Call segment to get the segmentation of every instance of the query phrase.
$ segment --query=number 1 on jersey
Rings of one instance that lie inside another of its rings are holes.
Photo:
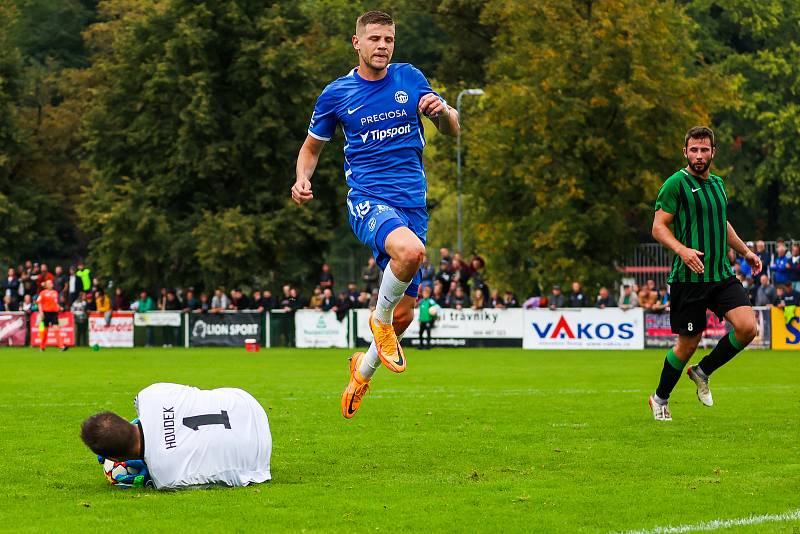
[[[197,432],[200,426],[211,425],[217,425],[219,424],[224,425],[225,429],[231,429],[230,420],[227,411],[222,410],[219,414],[205,414],[182,418],[183,425]]]

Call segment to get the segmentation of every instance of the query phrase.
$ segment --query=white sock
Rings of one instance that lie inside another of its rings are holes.
[[[359,368],[359,372],[365,379],[369,380],[381,365],[374,340],[370,345],[362,360]],[[399,341],[402,340],[404,334],[401,334],[397,336]]]
[[[365,379],[369,380],[373,376],[377,369],[381,364],[374,341],[370,345],[365,355],[362,359],[359,369],[359,372]]]
[[[405,282],[398,279],[392,271],[389,263],[384,272],[379,291],[377,304],[375,311],[375,317],[384,324],[392,324],[393,318],[393,311],[410,285],[411,281]]]

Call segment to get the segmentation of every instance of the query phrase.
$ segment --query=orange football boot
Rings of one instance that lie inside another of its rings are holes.
[[[370,315],[369,322],[370,329],[373,335],[379,357],[382,363],[391,371],[397,373],[401,373],[405,371],[406,367],[406,361],[402,347],[398,340],[392,324],[385,324],[374,318],[374,312]]]
[[[363,397],[369,388],[369,379],[365,379],[359,371],[360,364],[365,354],[362,352],[356,352],[349,358],[350,374],[350,380],[343,394],[341,404],[342,414],[345,418],[349,419],[353,417],[359,408]]]

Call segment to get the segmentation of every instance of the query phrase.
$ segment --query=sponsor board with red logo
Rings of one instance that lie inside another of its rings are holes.
[[[524,310],[524,329],[523,348],[530,349],[598,349],[631,350],[644,349],[644,328],[643,313],[641,309],[624,310],[609,308],[604,309],[584,308],[568,308],[555,310],[543,309]]]
[[[26,314],[23,312],[2,312],[0,315],[0,346],[24,346],[26,341]]]
[[[71,312],[59,312],[58,318],[60,334],[63,340],[65,346],[75,346],[75,336],[74,317]],[[39,332],[40,312],[32,312],[30,319],[30,339],[31,345],[39,346]],[[54,328],[48,328],[46,346],[59,346],[57,336]]]
[[[671,347],[675,344],[677,335],[672,333],[669,311],[662,313],[645,313],[645,335],[647,348]],[[724,319],[720,320],[713,312],[706,310],[706,327],[699,345],[704,348],[712,348],[723,336],[727,335],[730,328],[728,324]],[[752,349],[769,349],[772,327],[769,316],[769,308],[755,307],[754,312],[757,320],[758,334],[748,347]]]
[[[90,313],[88,319],[88,332],[90,345],[97,345],[101,347],[134,347],[134,316],[133,312],[113,312],[109,322],[104,314],[98,313]]]

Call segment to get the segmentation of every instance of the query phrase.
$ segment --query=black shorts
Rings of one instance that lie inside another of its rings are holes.
[[[751,306],[750,301],[743,287],[736,277],[731,277],[722,281],[716,282],[675,282],[670,285],[670,319],[672,332],[677,334],[690,336],[698,334],[704,331],[706,327],[706,309],[711,310],[721,321],[727,312],[741,306]]]
[[[59,326],[58,316],[58,312],[43,312],[43,319],[42,321],[45,327],[54,326]]]

